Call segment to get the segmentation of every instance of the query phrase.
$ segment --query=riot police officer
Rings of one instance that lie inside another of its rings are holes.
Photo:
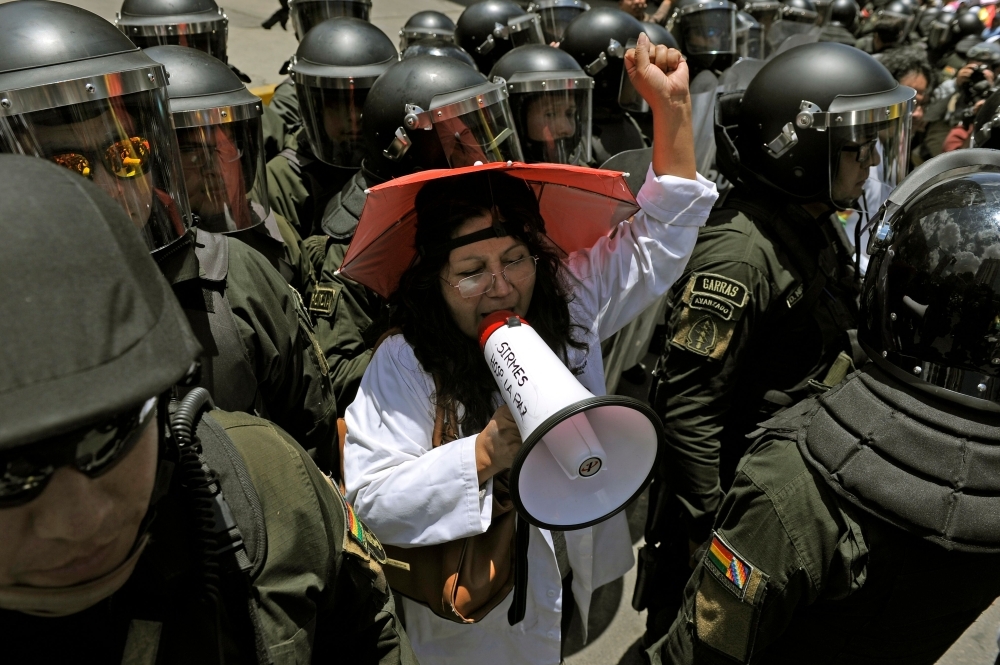
[[[511,0],[481,0],[468,6],[459,17],[455,29],[455,41],[472,56],[481,72],[488,73],[496,62],[506,53],[517,46],[545,43],[539,15],[527,12]]]
[[[832,212],[855,207],[870,176],[891,189],[906,173],[909,122],[916,92],[901,85],[872,57],[846,44],[816,43],[796,47],[774,57],[757,73],[745,90],[720,96],[716,116],[717,160],[734,188],[713,213],[699,239],[685,273],[670,294],[666,341],[656,368],[651,402],[663,420],[668,441],[654,486],[637,604],[651,606],[647,637],[662,635],[675,613],[691,550],[708,538],[723,491],[729,487],[748,442],[745,437],[759,421],[815,391],[837,384],[862,355],[853,348],[849,332],[856,327],[856,288],[850,248]]]
[[[684,593],[684,606],[663,642],[649,651],[653,663],[843,662],[932,664],[1000,593],[1000,577],[980,573],[1000,564],[1000,484],[995,461],[1000,428],[1000,238],[995,221],[1000,205],[1000,159],[993,150],[960,150],[925,162],[891,195],[872,234],[872,263],[862,293],[858,337],[872,361],[835,389],[802,402],[765,423],[724,500],[714,530]]]
[[[371,24],[356,18],[332,18],[316,26],[303,38],[291,62],[290,71],[303,119],[303,126],[286,143],[285,149],[267,164],[270,207],[290,221],[303,238],[317,231],[326,204],[346,183],[360,166],[362,156],[361,137],[361,110],[369,90],[379,76],[398,60],[396,48],[383,32]]]
[[[726,0],[681,0],[675,4],[667,26],[676,39],[680,49],[686,57],[691,73],[693,91],[700,87],[694,83],[701,71],[709,71],[717,75],[732,65],[737,56],[736,5]]]
[[[188,200],[193,216],[193,225],[208,232],[229,234],[256,249],[294,286],[301,286],[299,267],[301,239],[287,221],[269,210],[261,122],[263,104],[259,98],[248,92],[240,80],[220,61],[195,49],[179,46],[155,46],[146,50],[147,56],[164,65],[170,81],[170,104],[173,123],[176,130]]]
[[[912,8],[907,3],[900,0],[893,0],[883,7],[876,11],[874,25],[871,33],[859,39],[856,43],[856,47],[868,53],[876,54],[904,43],[916,22],[916,15]]]
[[[322,465],[335,472],[336,410],[326,364],[298,295],[260,253],[232,238],[189,228],[191,215],[184,187],[184,170],[169,112],[166,71],[109,23],[89,12],[56,2],[27,0],[0,5],[0,38],[6,46],[0,55],[0,151],[30,155],[51,161],[98,185],[122,206],[172,286],[203,347],[199,384],[211,389],[217,404],[228,410],[266,415],[319,455]]]
[[[762,59],[764,52],[764,33],[763,26],[751,15],[744,11],[737,12],[736,45],[737,57],[744,58]]]
[[[184,0],[167,2],[163,0],[125,0],[116,16],[115,25],[126,34],[137,47],[144,48],[160,45],[178,45],[194,48],[227,62],[228,17],[214,0]]]
[[[760,25],[762,29],[764,42],[764,56],[771,55],[768,51],[768,41],[767,36],[771,28],[781,17],[782,4],[775,0],[752,0],[742,3],[741,11],[745,12],[754,18]]]
[[[834,0],[829,6],[826,20],[821,30],[818,41],[825,41],[841,43],[853,46],[856,42],[855,34],[860,18],[860,9],[856,0]]]
[[[527,45],[513,49],[501,58],[490,73],[490,79],[497,83],[502,78],[506,83],[510,98],[510,105],[526,161],[586,165],[591,161],[590,138],[593,81],[568,53],[547,45]]]
[[[780,50],[783,43],[791,38],[796,38],[806,34],[814,34],[820,30],[817,26],[820,16],[815,4],[812,0],[785,0],[781,8],[779,20],[775,22],[767,32],[768,54],[775,54]]]
[[[362,114],[364,157],[361,168],[325,208],[321,223],[321,233],[303,241],[303,254],[314,270],[315,280],[306,291],[306,299],[316,327],[317,335],[330,367],[338,403],[351,403],[370,357],[370,351],[382,331],[382,301],[374,292],[337,274],[359,220],[365,202],[367,189],[390,179],[425,170],[473,165],[477,161],[524,161],[505,84],[488,82],[484,75],[453,59],[425,55],[408,59],[391,66],[370,88]],[[482,100],[475,111],[469,111],[469,101]]]
[[[264,419],[212,409],[209,394],[201,388],[171,405],[172,387],[187,377],[200,349],[183,313],[127,215],[99,186],[42,159],[0,154],[0,212],[7,237],[0,248],[2,331],[0,398],[0,620],[5,659],[24,664],[64,662],[111,663],[262,662],[293,651],[304,662],[416,663],[379,565],[385,555],[336,490],[293,439]]]
[[[429,10],[423,10],[410,17],[399,32],[400,40],[399,49],[402,53],[414,42],[432,39],[455,43],[455,23],[447,16],[440,12]]]
[[[624,70],[624,54],[630,40],[635,40],[643,30],[643,24],[622,10],[607,8],[595,8],[581,14],[568,25],[559,48],[573,56],[581,68],[594,80],[593,103],[593,156],[598,163],[602,163],[614,155],[624,151],[645,148],[646,143],[640,128],[619,102]]]

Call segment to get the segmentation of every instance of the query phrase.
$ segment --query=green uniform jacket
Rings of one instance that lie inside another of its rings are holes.
[[[209,389],[220,408],[256,414],[274,421],[289,432],[308,449],[316,451],[318,461],[324,469],[339,471],[336,449],[338,413],[326,362],[300,298],[263,256],[245,244],[225,236],[220,236],[228,245],[228,264],[223,271],[218,266],[202,265],[191,243],[187,243],[167,256],[157,257],[162,271],[172,286],[204,350],[201,384]],[[231,313],[227,312],[222,297],[226,300]]]
[[[847,331],[856,327],[856,294],[848,253],[827,218],[815,219],[797,205],[777,203],[773,198],[752,198],[738,188],[716,209],[700,232],[692,258],[670,294],[666,344],[655,371],[656,378],[651,403],[664,422],[667,450],[655,480],[671,495],[676,496],[689,539],[700,542],[708,536],[720,499],[749,443],[744,437],[769,416],[815,391],[811,382],[823,381],[840,353],[852,351]],[[652,524],[646,542],[658,542],[664,535],[660,525]],[[665,525],[666,531],[677,530],[677,525]]]
[[[0,611],[0,627],[4,633],[5,655],[19,663],[145,663],[161,665],[215,663],[258,663],[257,654],[264,652],[275,665],[298,663],[417,664],[408,640],[401,627],[381,567],[351,534],[350,527],[366,532],[339,494],[292,438],[271,423],[248,415],[215,410],[203,416],[201,424],[230,439],[238,458],[233,464],[244,465],[259,503],[258,542],[267,542],[254,573],[224,572],[215,584],[223,592],[213,611],[198,602],[206,587],[199,566],[200,556],[192,543],[192,516],[176,470],[168,494],[157,503],[151,541],[127,584],[111,598],[80,613],[56,620]]]
[[[286,218],[303,239],[322,232],[320,226],[325,207],[332,197],[339,192],[355,173],[356,169],[336,167],[316,159],[309,151],[305,131],[300,127],[295,133],[285,139],[285,149],[267,163],[268,197],[270,209]]]
[[[342,264],[350,242],[341,242],[324,235],[308,238],[303,243],[304,257],[314,265],[314,280],[307,288],[305,298],[314,323],[317,338],[326,358],[337,402],[345,410],[353,400],[372,355],[372,349],[375,342],[369,329],[379,314],[382,301],[374,292],[355,282],[335,273]]]
[[[264,139],[265,158],[269,161],[286,147],[287,140],[301,126],[302,122],[294,84],[287,78],[276,87],[269,103],[265,106],[262,119]]]
[[[683,605],[667,635],[647,652],[653,665],[727,664],[892,665],[932,665],[1000,593],[1000,576],[995,574],[1000,555],[953,551],[898,528],[842,498],[804,458],[799,449],[801,433],[767,433],[746,456],[720,510],[711,542],[699,552],[701,558],[685,589]],[[867,415],[857,414],[862,427]],[[793,409],[805,409],[813,399]]]
[[[248,245],[263,255],[291,286],[301,292],[303,287],[303,272],[301,248],[302,240],[292,226],[280,215],[273,213],[272,214],[280,239],[273,237],[269,229],[265,229],[265,224],[260,224],[252,228],[226,234]]]

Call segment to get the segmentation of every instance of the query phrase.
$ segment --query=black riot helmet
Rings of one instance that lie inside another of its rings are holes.
[[[752,16],[761,26],[766,40],[768,32],[774,23],[780,19],[783,5],[776,0],[750,0],[743,3],[741,10]]]
[[[969,36],[980,37],[986,27],[980,19],[977,11],[962,11],[956,15],[952,25],[952,31],[959,39]]]
[[[820,18],[816,3],[811,0],[785,0],[782,8],[781,15],[782,20],[812,25],[816,25]]]
[[[830,201],[839,209],[852,208],[866,179],[874,173],[890,189],[903,180],[907,166],[910,119],[916,94],[914,89],[899,85],[886,68],[871,56],[855,48],[838,43],[825,42],[801,45],[776,55],[754,77],[736,104],[718,104],[716,135],[720,161],[728,178],[749,187],[763,185],[796,202]]]
[[[594,8],[580,15],[568,25],[559,48],[572,56],[588,75],[594,79],[594,105],[608,109],[617,108],[624,65],[624,56],[628,41],[637,39],[643,31],[643,24],[632,16],[620,10],[611,8]]]
[[[975,117],[972,138],[972,147],[981,148],[1000,149],[1000,91],[996,91],[986,99]]]
[[[869,245],[870,261],[862,294],[859,339],[875,362],[901,380],[917,388],[973,408],[1000,412],[1000,226],[1000,152],[975,148],[945,153],[920,165],[900,187],[893,191],[881,209]]]
[[[17,153],[48,159],[95,182],[125,209],[152,252],[183,237],[190,219],[175,136],[168,110],[167,81],[164,68],[146,55],[112,24],[78,7],[42,0],[25,0],[0,5],[0,113],[0,152]]]
[[[261,100],[249,92],[236,74],[221,61],[194,49],[178,46],[157,46],[145,51],[151,58],[165,66],[170,82],[170,109],[177,136],[186,188],[195,225],[208,231],[220,233],[239,231],[262,223],[268,215],[267,190],[261,115],[263,107]]]
[[[860,16],[860,9],[856,0],[834,0],[830,4],[827,13],[826,24],[831,25],[838,25],[853,33],[856,30]]]
[[[529,13],[510,0],[482,0],[468,6],[461,14],[456,24],[455,35],[456,42],[474,58],[481,72],[489,72],[493,66],[505,53],[518,46],[535,43],[545,43],[538,14]]]
[[[512,50],[501,58],[490,73],[490,80],[497,81],[502,79],[506,82],[511,108],[526,161],[586,165],[591,161],[591,114],[593,81],[583,70],[572,56],[562,50],[546,45],[526,45]]]
[[[539,15],[545,43],[560,42],[564,36],[565,30],[569,23],[582,13],[591,9],[590,5],[582,0],[533,0],[526,11]]]
[[[406,60],[417,56],[428,55],[440,57],[448,57],[466,64],[478,72],[478,67],[475,61],[467,51],[451,41],[439,39],[422,39],[411,43],[402,53],[401,59]]]
[[[715,69],[721,71],[731,65],[737,54],[736,18],[737,10],[736,5],[726,0],[682,0],[676,4],[669,20],[667,26],[676,39],[680,49],[694,69]]]
[[[188,372],[199,353],[198,343],[174,294],[118,204],[92,183],[41,159],[0,154],[0,213],[6,238],[0,245],[0,281],[5,285],[0,296],[0,336],[4,341],[0,357],[0,452],[70,433],[114,424],[114,416],[139,413],[154,397],[165,393]],[[18,488],[18,467],[25,471],[42,466],[25,454],[27,465],[3,463],[3,498],[10,500]],[[107,427],[94,443],[113,444],[115,428]],[[108,447],[93,452],[109,453]]]
[[[741,10],[737,15],[737,55],[742,58],[750,58],[759,59],[763,58],[764,51],[763,28],[753,16]]]
[[[144,48],[159,45],[178,45],[190,47],[203,51],[225,62],[227,58],[228,17],[214,0],[124,0],[114,24],[130,38],[135,45]]]
[[[652,44],[657,45],[662,45],[679,50],[679,45],[672,33],[660,24],[644,21],[641,24],[642,30],[647,36]]]
[[[399,49],[403,53],[409,45],[417,41],[432,39],[454,42],[456,25],[450,18],[441,12],[431,10],[419,11],[409,18],[406,23],[399,31],[400,41]]]
[[[325,163],[335,166],[353,168],[359,167],[363,158],[361,140],[361,113],[367,94],[377,78],[399,59],[393,42],[377,27],[359,18],[331,18],[316,26],[303,38],[289,67],[289,74],[294,83],[306,133],[312,153]]]
[[[883,44],[888,47],[897,46],[903,43],[916,21],[916,16],[910,5],[902,0],[893,0],[876,12],[874,30]]]
[[[289,0],[289,11],[296,37],[301,41],[313,27],[331,18],[345,17],[369,21],[371,9],[371,0]]]
[[[364,169],[379,179],[384,180],[424,170],[475,165],[475,161],[524,161],[509,104],[506,83],[489,83],[484,75],[451,58],[419,56],[392,65],[372,86],[365,103],[362,119],[362,128],[365,145]]]

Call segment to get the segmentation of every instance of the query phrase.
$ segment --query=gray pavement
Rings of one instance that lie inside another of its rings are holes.
[[[567,632],[565,651],[565,665],[641,665],[644,661],[639,643],[644,630],[645,613],[636,613],[631,607],[631,596],[635,581],[634,569],[622,579],[597,590],[591,609],[588,644],[583,645],[579,614],[574,616]],[[231,4],[221,0],[229,19],[229,61],[252,78],[251,87],[279,83],[283,78],[277,71],[295,50],[297,43],[293,33],[276,26],[270,30],[263,30],[259,25],[279,7],[277,0],[243,0]],[[981,616],[939,662],[940,665],[994,665],[998,655],[997,633],[1000,628],[1000,600]],[[385,32],[394,42],[398,42],[398,31],[409,16],[418,11],[428,9],[438,10],[455,19],[472,0],[462,0],[458,3],[447,0],[374,0],[372,22]],[[74,0],[69,4],[74,4],[113,21],[121,0]],[[636,551],[640,545],[646,507],[644,495],[627,511]],[[627,385],[625,381],[618,392],[642,399],[648,394],[648,386]],[[592,4],[611,4],[612,0],[592,0]],[[654,358],[647,356],[646,366],[651,369]]]

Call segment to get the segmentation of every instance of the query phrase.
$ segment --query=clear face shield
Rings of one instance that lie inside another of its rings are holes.
[[[404,27],[399,31],[400,39],[399,48],[400,52],[405,51],[412,44],[425,40],[442,40],[450,43],[454,43],[454,34],[453,30],[436,30],[428,28],[410,28]]]
[[[419,132],[433,132],[444,158],[451,168],[473,166],[476,162],[519,161],[523,163],[524,159],[509,101],[506,81],[499,78],[493,83],[488,83],[472,88],[433,97],[428,111],[411,104],[406,105],[403,122],[389,146],[383,150],[384,157],[394,161],[400,160],[412,146],[414,136],[419,136]]]
[[[510,40],[513,48],[530,44],[546,44],[539,15],[533,13],[529,13],[522,16],[514,17],[508,20],[508,24],[507,28]]]
[[[590,5],[580,0],[542,0],[541,2],[533,3],[528,7],[527,12],[538,14],[540,21],[545,43],[561,42],[565,33],[566,28],[571,21],[584,12],[590,9]]]
[[[827,131],[830,158],[829,173],[830,200],[842,210],[854,209],[861,212],[875,213],[866,209],[866,204],[875,209],[882,201],[866,201],[872,195],[882,199],[904,179],[908,171],[910,144],[911,117],[915,102],[915,91],[900,86],[900,92],[905,96],[907,90],[910,98],[876,108],[854,111],[831,111],[832,125]]]
[[[763,27],[750,17],[742,12],[737,14],[737,53],[739,57],[745,58],[762,59],[764,51],[763,46]]]
[[[290,2],[289,8],[295,34],[300,41],[312,27],[330,18],[339,17],[351,17],[370,21],[371,0],[322,0],[318,1],[306,0]]]
[[[158,34],[136,35],[126,33],[134,44],[142,49],[162,45],[176,45],[188,47],[204,52],[225,62],[227,61],[226,45],[227,41],[227,26],[223,24],[222,29],[208,32],[181,34],[170,33],[166,34]],[[168,26],[159,26],[165,28]]]
[[[591,159],[591,118],[593,79],[580,73],[567,78],[556,78],[554,72],[543,72],[523,77],[518,73],[508,84],[511,109],[517,124],[517,130],[526,161],[581,165],[587,165]]]
[[[755,2],[747,2],[742,10],[752,16],[760,25],[763,31],[763,35],[765,39],[770,28],[780,17],[782,5],[778,2],[764,1],[759,1]]]
[[[686,56],[719,55],[734,55],[736,51],[736,7],[728,2],[716,0],[682,9],[678,17],[683,48]]]
[[[166,246],[185,235],[190,217],[175,133],[170,119],[165,74],[161,66],[147,68],[3,93],[0,111],[0,151],[47,159],[93,181],[122,206],[152,252]],[[47,108],[50,99],[81,99],[78,103]]]
[[[226,108],[225,119],[236,117],[235,121],[195,124],[184,116],[207,116],[216,109],[195,113],[175,113],[174,118],[185,183],[190,206],[196,226],[215,233],[240,231],[260,224],[268,215],[266,176],[263,150],[263,137],[260,111],[250,105]]]
[[[364,152],[361,131],[361,112],[374,77],[363,79],[343,79],[308,77],[298,77],[305,80],[296,80],[296,90],[302,113],[303,121],[312,151],[320,160],[331,165],[352,168],[360,167]]]

